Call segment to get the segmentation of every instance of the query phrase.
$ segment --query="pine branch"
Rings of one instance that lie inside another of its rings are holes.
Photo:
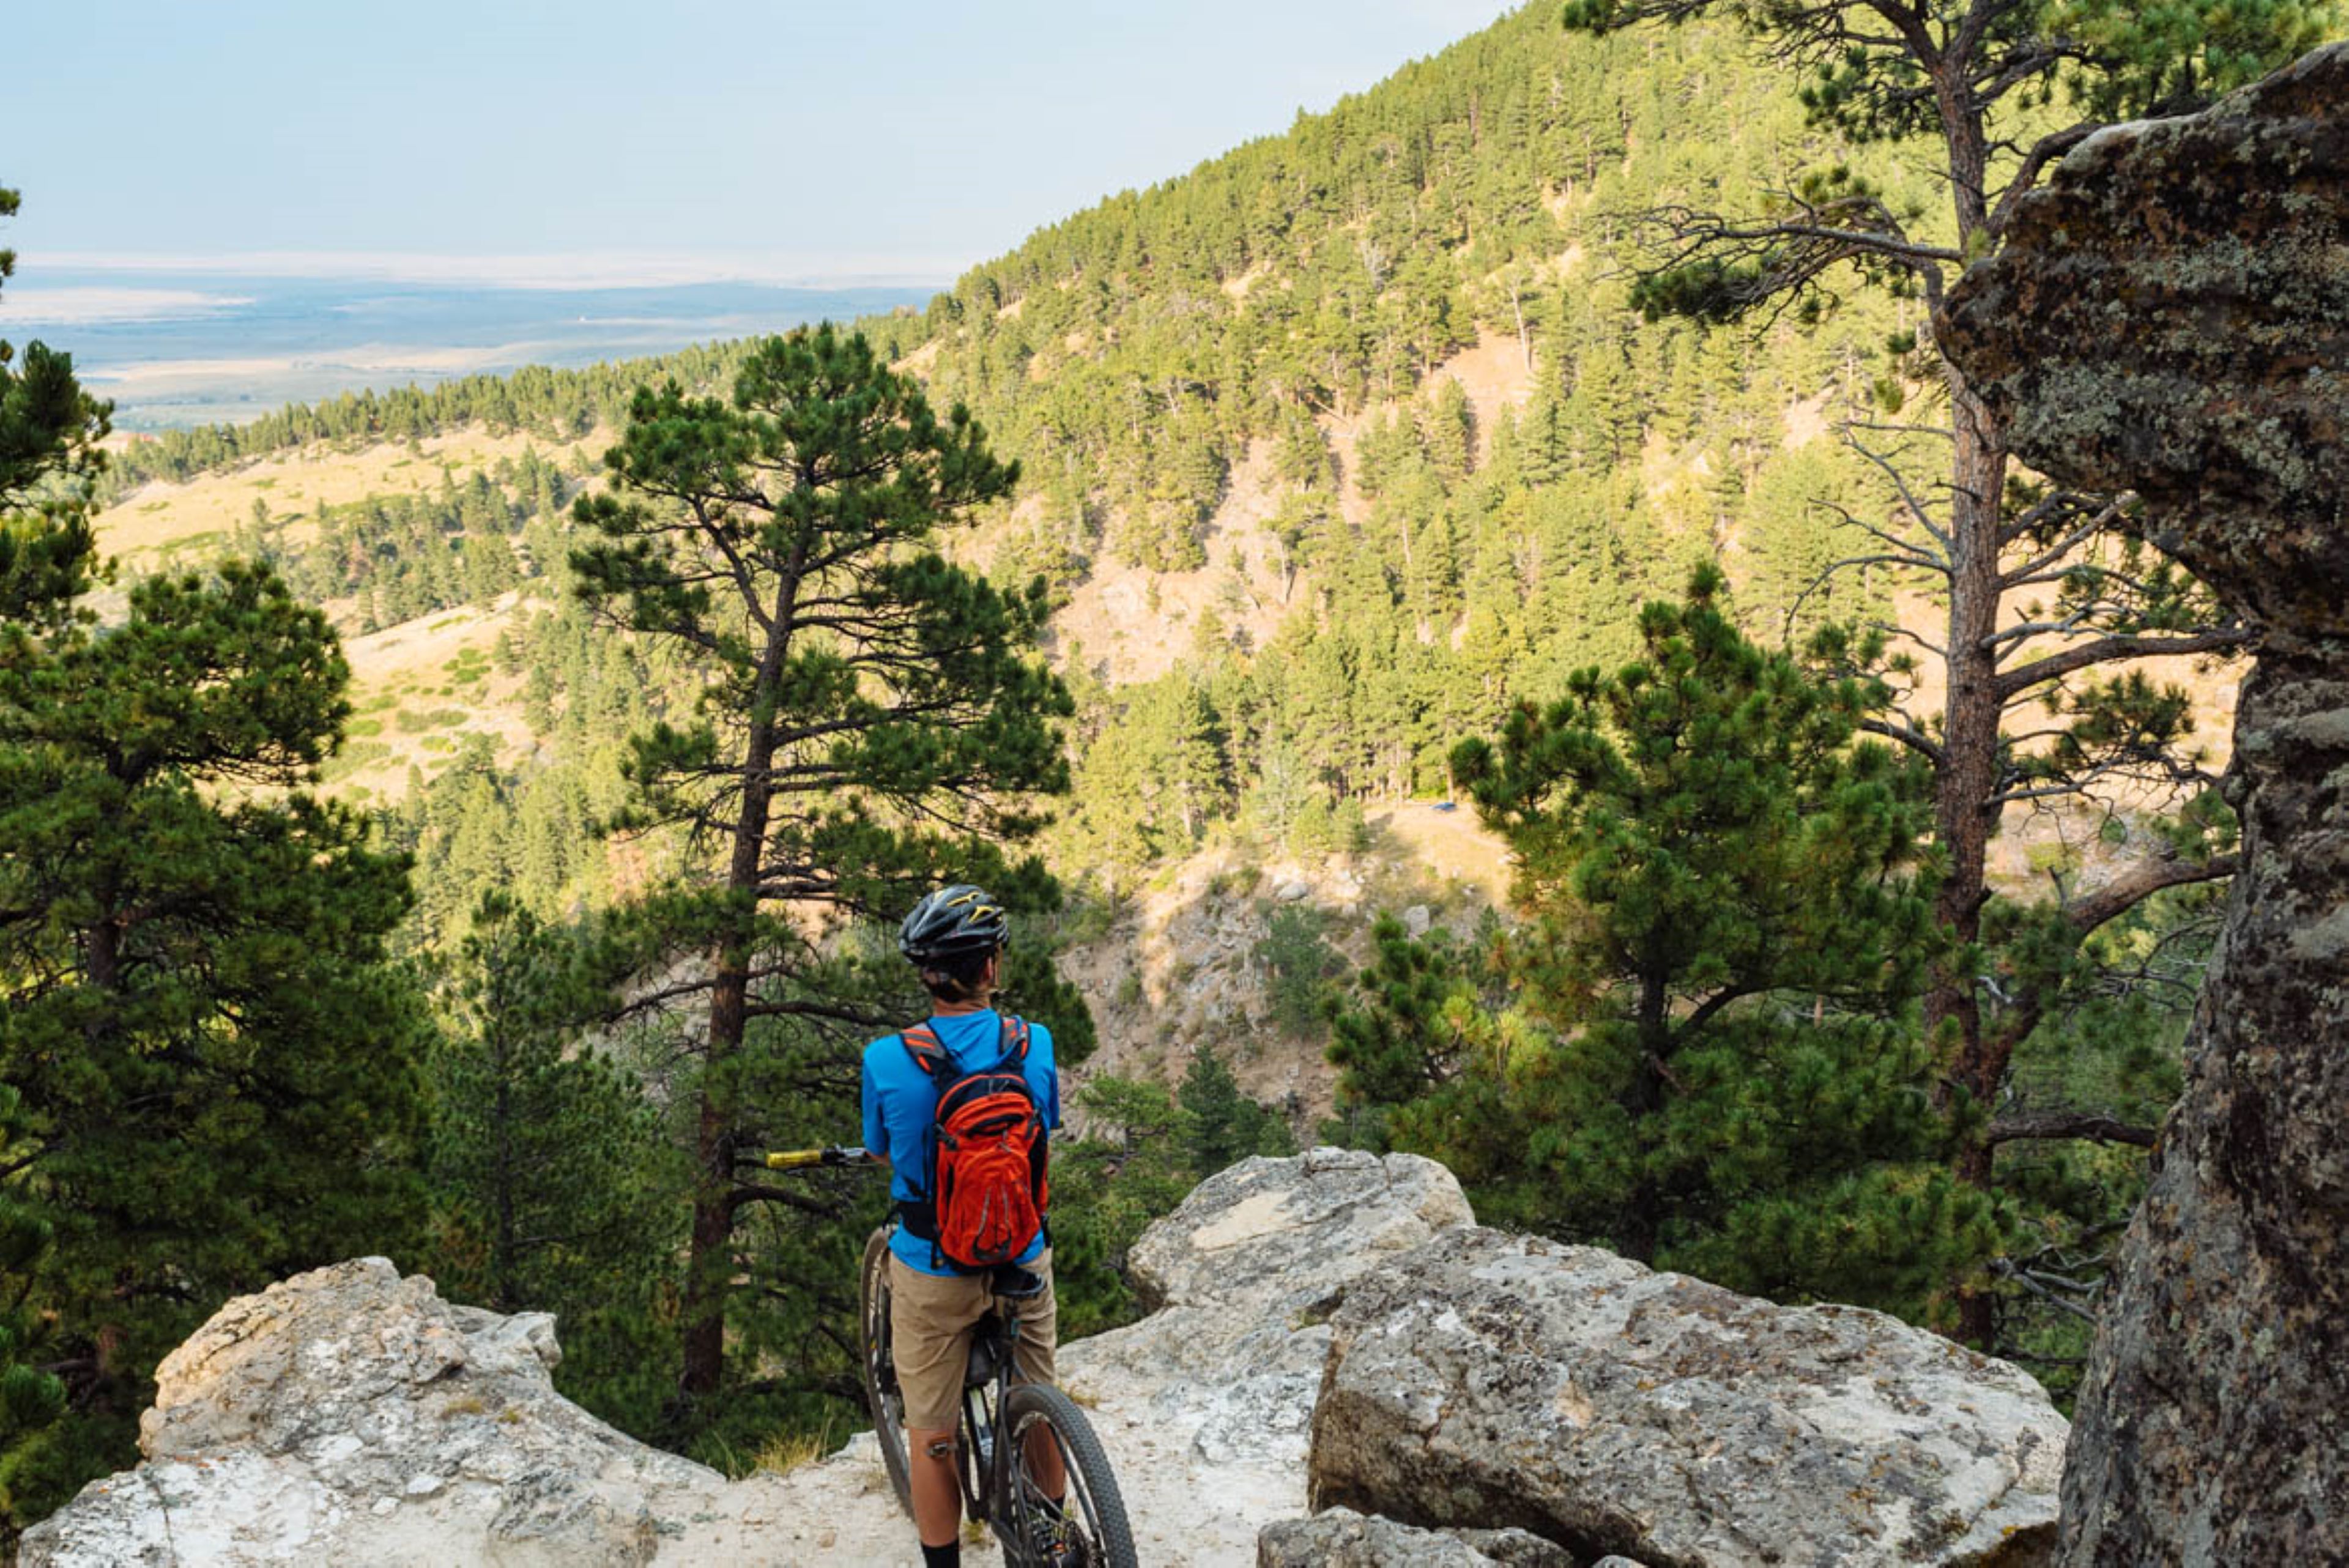
[[[1883,717],[1871,717],[1861,720],[1857,727],[1862,731],[1895,741],[1924,756],[1937,767],[1943,763],[1944,750],[1920,730],[1909,723]]]
[[[2062,910],[2065,919],[2082,934],[2095,930],[2154,894],[2168,888],[2224,879],[2240,870],[2240,852],[2231,852],[2199,861],[2178,856],[2155,859],[2078,898],[2066,901]]]
[[[2249,648],[2253,637],[2248,628],[2236,625],[2195,635],[2116,635],[2098,638],[2001,673],[1994,687],[2002,702],[2007,702],[2033,687],[2072,672],[2098,664],[2133,659],[2235,651]]]
[[[2091,1112],[2042,1112],[1993,1119],[1983,1134],[1985,1142],[1992,1146],[2014,1141],[2089,1141],[2104,1144],[2116,1143],[2150,1148],[2157,1143],[2157,1127],[2125,1122],[2107,1115]]]

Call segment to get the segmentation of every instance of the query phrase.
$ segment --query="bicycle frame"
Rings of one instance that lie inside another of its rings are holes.
[[[985,1355],[993,1360],[989,1377],[978,1384],[969,1382],[967,1369],[958,1435],[961,1458],[956,1470],[968,1516],[978,1522],[990,1522],[999,1511],[991,1504],[1009,1501],[1010,1477],[1009,1444],[1002,1440],[1002,1411],[1016,1374],[1019,1329],[1016,1297],[998,1297],[994,1306],[974,1326],[968,1367]],[[986,1467],[985,1484],[980,1485],[980,1466]]]

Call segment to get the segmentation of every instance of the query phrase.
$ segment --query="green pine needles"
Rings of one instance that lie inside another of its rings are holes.
[[[47,1319],[43,1365],[60,1371],[71,1397],[62,1421],[0,1452],[0,1483],[33,1518],[89,1475],[124,1462],[154,1363],[227,1297],[297,1271],[367,1251],[409,1256],[422,1199],[414,1169],[423,1020],[416,984],[386,961],[386,940],[409,908],[407,857],[375,849],[361,815],[306,793],[347,716],[347,668],[323,613],[297,604],[267,568],[229,563],[213,577],[153,578],[131,589],[124,623],[101,629],[69,603],[39,618],[0,625],[0,1075],[17,1095],[5,1127],[6,1199],[49,1227],[56,1243],[36,1264],[24,1299]]]
[[[434,1114],[426,1165],[435,1197],[435,1278],[449,1296],[505,1311],[554,1311],[561,1323],[564,1353],[557,1379],[564,1393],[609,1419],[647,1428],[669,1391],[657,1338],[657,1298],[685,1230],[673,1154],[658,1109],[641,1084],[593,1039],[591,1025],[616,1007],[598,947],[582,931],[544,924],[510,896],[493,891],[480,898],[456,962],[448,1000],[452,1019],[429,1060]]]
[[[1454,771],[1520,856],[1517,894],[1530,923],[1471,955],[1381,926],[1362,1007],[1340,1021],[1337,1055],[1352,1101],[1386,1101],[1385,1137],[1454,1163],[1491,1220],[1610,1245],[1630,1256],[1778,1298],[1847,1300],[1924,1314],[1937,1293],[1998,1242],[1991,1205],[1941,1165],[1951,1129],[1933,1104],[1934,1064],[1915,1015],[1934,951],[1924,768],[1857,732],[1887,694],[1865,680],[1823,681],[1742,636],[1728,614],[1719,571],[1698,569],[1684,604],[1649,604],[1640,618],[1643,656],[1613,672],[1578,671],[1558,701],[1515,711],[1495,744],[1472,739],[1455,752]]]

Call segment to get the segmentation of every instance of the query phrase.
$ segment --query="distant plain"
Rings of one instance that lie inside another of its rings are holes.
[[[806,287],[737,280],[629,285],[416,280],[378,275],[280,275],[217,270],[44,265],[29,255],[0,297],[0,337],[20,344],[36,338],[71,352],[86,386],[116,402],[115,428],[132,432],[254,419],[292,400],[312,401],[362,389],[382,390],[536,364],[575,367],[767,332],[824,317],[842,319],[926,303],[936,283]]]

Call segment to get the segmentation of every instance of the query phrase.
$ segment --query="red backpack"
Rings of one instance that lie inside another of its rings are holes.
[[[929,1024],[914,1025],[900,1036],[910,1056],[939,1091],[927,1146],[926,1199],[900,1209],[908,1231],[932,1243],[933,1259],[971,1272],[1018,1260],[1042,1232],[1049,1199],[1046,1128],[1024,1072],[1030,1037],[1024,1020],[1003,1018],[1003,1050],[993,1066],[963,1073]]]

